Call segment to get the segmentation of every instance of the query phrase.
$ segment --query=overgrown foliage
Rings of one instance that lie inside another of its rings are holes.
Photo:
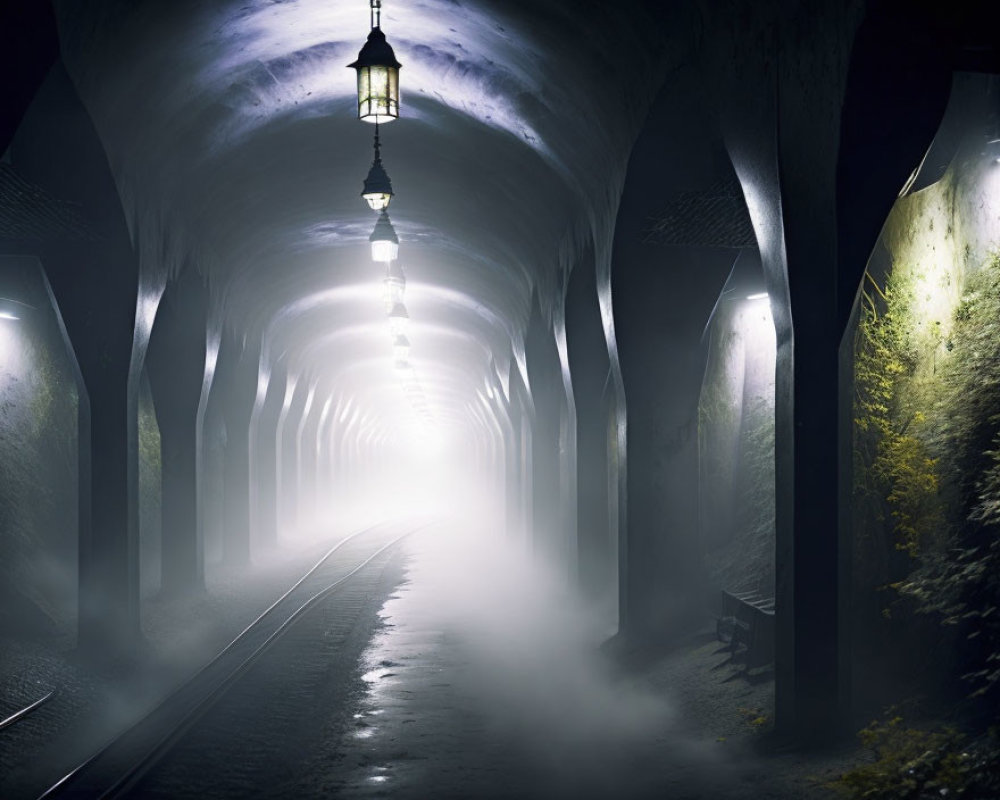
[[[941,373],[941,394],[937,409],[938,422],[932,443],[937,450],[947,479],[944,495],[949,536],[947,546],[925,553],[918,568],[899,587],[901,593],[916,600],[919,609],[956,628],[963,645],[958,649],[964,675],[985,714],[1000,707],[1000,530],[1000,254],[995,254],[969,281],[963,298],[956,310],[951,345],[952,353]]]
[[[940,537],[942,525],[938,495],[937,459],[933,458],[925,441],[928,418],[912,389],[919,361],[919,352],[914,342],[912,309],[913,289],[905,277],[891,277],[883,290],[866,272],[866,288],[862,296],[864,304],[855,342],[854,520],[857,542],[856,571],[870,587],[901,578],[909,570],[908,560],[894,557],[893,549],[914,558]]]
[[[962,677],[972,685],[972,698],[981,698],[985,714],[1000,706],[1000,435],[993,449],[986,452],[992,463],[980,483],[979,503],[970,514],[968,527],[963,530],[957,548],[925,558],[921,568],[899,587],[902,593],[915,599],[921,611],[938,616],[945,625],[957,626],[964,639],[963,656],[966,671]]]
[[[901,716],[891,715],[881,722],[873,722],[858,734],[864,746],[873,752],[876,760],[846,772],[833,785],[843,796],[858,800],[925,800],[945,798],[963,798],[967,800],[981,800],[1000,797],[1000,744],[993,732],[971,741],[952,728],[929,730],[905,726]]]
[[[875,751],[876,761],[842,775],[836,786],[851,798],[1000,798],[1000,742],[991,727],[1000,708],[1000,252],[970,273],[951,319],[921,320],[913,290],[917,269],[895,268],[883,291],[868,275],[855,346],[854,526],[856,587],[861,591],[889,584],[909,610],[893,621],[897,627],[884,646],[912,654],[915,643],[928,647],[912,609],[944,624],[936,636],[938,649],[954,661],[953,677],[966,680],[968,699],[960,716],[970,739],[948,729],[926,730],[907,727],[897,715],[861,731],[863,743]]]
[[[951,338],[946,344],[950,352],[940,369],[940,393],[937,405],[935,433],[932,443],[942,460],[942,474],[946,479],[945,490],[951,521],[957,530],[965,529],[982,501],[980,485],[991,465],[990,449],[1000,428],[1000,251],[968,278],[963,296],[955,311]]]

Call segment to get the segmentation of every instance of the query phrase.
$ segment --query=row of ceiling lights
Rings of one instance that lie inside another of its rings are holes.
[[[362,196],[370,208],[379,214],[375,227],[369,238],[373,262],[385,264],[385,275],[383,279],[383,296],[392,342],[394,365],[403,374],[403,389],[416,410],[424,417],[429,417],[429,412],[419,381],[409,363],[410,343],[408,336],[409,316],[404,302],[406,283],[405,273],[398,262],[399,240],[387,212],[388,207],[394,195],[390,179],[382,164],[379,124],[397,119],[399,115],[399,70],[401,66],[380,27],[381,0],[370,0],[370,33],[355,62],[349,65],[357,71],[358,115],[360,120],[375,123],[374,159],[363,185]]]

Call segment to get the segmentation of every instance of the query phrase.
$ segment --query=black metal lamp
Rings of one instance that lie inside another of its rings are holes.
[[[381,0],[370,0],[371,10],[371,32],[356,61],[348,66],[357,70],[358,114],[359,119],[373,123],[388,122],[399,117],[399,70],[401,66],[380,27]]]

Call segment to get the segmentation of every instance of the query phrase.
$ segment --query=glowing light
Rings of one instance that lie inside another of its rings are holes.
[[[362,196],[372,210],[379,211],[386,209],[389,205],[393,194],[391,181],[382,164],[380,154],[380,142],[378,128],[376,127],[374,146],[375,155],[373,163],[364,182]]]
[[[394,338],[393,345],[393,351],[394,359],[398,362],[407,362],[410,354],[411,346],[407,337],[401,335]]]
[[[406,280],[402,267],[397,263],[390,263],[387,268],[386,276],[383,280],[383,298],[387,313],[391,312],[392,308],[398,303],[403,304],[405,296]]]
[[[396,303],[387,316],[389,325],[390,333],[394,339],[401,337],[405,337],[409,327],[409,316],[406,307],[401,303]]]
[[[987,142],[987,151],[992,153],[994,164],[1000,164],[1000,138],[993,138]]]
[[[761,292],[748,295],[746,299],[752,301],[768,299],[768,292]]]
[[[21,319],[19,317],[9,312],[5,311],[0,311],[0,319],[14,321]]]
[[[377,262],[389,263],[398,257],[399,241],[386,211],[383,209],[372,233],[369,238],[372,251],[372,259]]]
[[[348,66],[357,70],[358,118],[364,121],[378,123],[391,121],[399,117],[399,70],[401,66],[380,27],[381,0],[371,0],[372,17],[371,22],[372,28],[365,44],[359,53],[357,60]]]

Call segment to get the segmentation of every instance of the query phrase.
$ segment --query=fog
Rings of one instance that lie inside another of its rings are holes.
[[[392,787],[395,796],[421,796],[417,787],[449,796],[646,797],[678,784],[692,790],[701,784],[724,785],[731,770],[682,725],[664,687],[651,684],[648,674],[627,668],[610,644],[596,614],[583,600],[565,570],[544,562],[520,536],[485,533],[472,515],[428,527],[407,542],[406,582],[381,612],[386,626],[365,652],[367,692],[356,737],[363,740],[366,766],[357,783],[376,781]],[[424,766],[415,769],[398,763],[411,759]],[[345,763],[354,755],[347,745]]]

